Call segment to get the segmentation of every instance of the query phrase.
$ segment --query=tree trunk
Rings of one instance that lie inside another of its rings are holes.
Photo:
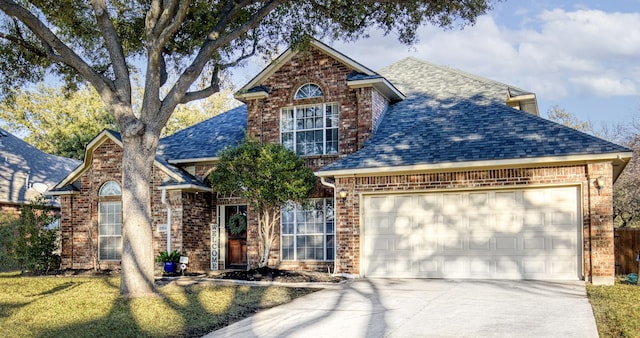
[[[121,293],[126,296],[133,297],[144,297],[155,293],[154,284],[154,261],[152,239],[152,229],[150,196],[152,168],[159,136],[155,136],[150,132],[146,130],[143,134],[123,135],[122,179],[123,187],[122,197],[123,213],[123,241],[121,287]]]

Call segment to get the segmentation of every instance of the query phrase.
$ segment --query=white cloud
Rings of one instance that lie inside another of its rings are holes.
[[[526,23],[513,28],[497,23],[495,18],[488,15],[479,18],[476,24],[461,31],[424,27],[419,30],[420,42],[412,49],[400,44],[391,36],[384,37],[380,34],[372,33],[371,38],[352,44],[335,43],[335,47],[366,66],[376,69],[411,55],[434,63],[447,65],[533,91],[547,99],[560,99],[568,97],[610,97],[622,95],[640,95],[640,41],[640,13],[605,12],[600,10],[578,9],[569,11],[562,9],[547,9],[535,13],[522,11],[518,12],[520,23]]]

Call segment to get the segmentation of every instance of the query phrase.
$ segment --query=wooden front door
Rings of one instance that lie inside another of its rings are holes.
[[[247,215],[247,205],[238,205],[236,206],[225,206],[225,226],[227,237],[227,245],[226,266],[230,268],[245,268],[247,263],[247,249],[246,245],[247,239],[246,225]],[[242,228],[243,221],[245,230],[238,231],[238,228]]]

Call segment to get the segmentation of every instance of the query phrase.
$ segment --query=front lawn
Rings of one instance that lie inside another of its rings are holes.
[[[587,293],[594,312],[595,317],[600,337],[640,337],[640,286],[634,285],[617,284],[613,286],[599,286],[587,285]]]
[[[310,289],[281,287],[262,287],[231,285],[220,286],[197,284],[189,286],[178,286],[174,282],[158,288],[161,297],[150,299],[126,299],[119,296],[119,276],[111,277],[22,277],[14,273],[0,273],[0,337],[197,337],[242,319],[260,310],[286,303],[297,297],[314,291]]]

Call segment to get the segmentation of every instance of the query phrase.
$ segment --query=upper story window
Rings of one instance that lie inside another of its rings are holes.
[[[331,104],[322,104],[307,106],[284,108],[281,111],[280,128],[282,145],[288,149],[295,151],[299,155],[313,155],[334,154],[338,154],[338,125],[339,117],[338,104],[335,103]]]
[[[122,249],[122,215],[121,186],[116,182],[112,181],[108,181],[100,188],[99,193],[100,201],[98,207],[99,211],[98,218],[98,242],[99,260],[120,260]]]
[[[303,99],[321,97],[323,96],[323,92],[319,86],[311,83],[302,86],[298,89],[295,95],[295,99]]]
[[[117,182],[113,181],[108,181],[101,187],[99,192],[99,196],[103,197],[110,196],[121,196],[121,188],[120,186]]]

